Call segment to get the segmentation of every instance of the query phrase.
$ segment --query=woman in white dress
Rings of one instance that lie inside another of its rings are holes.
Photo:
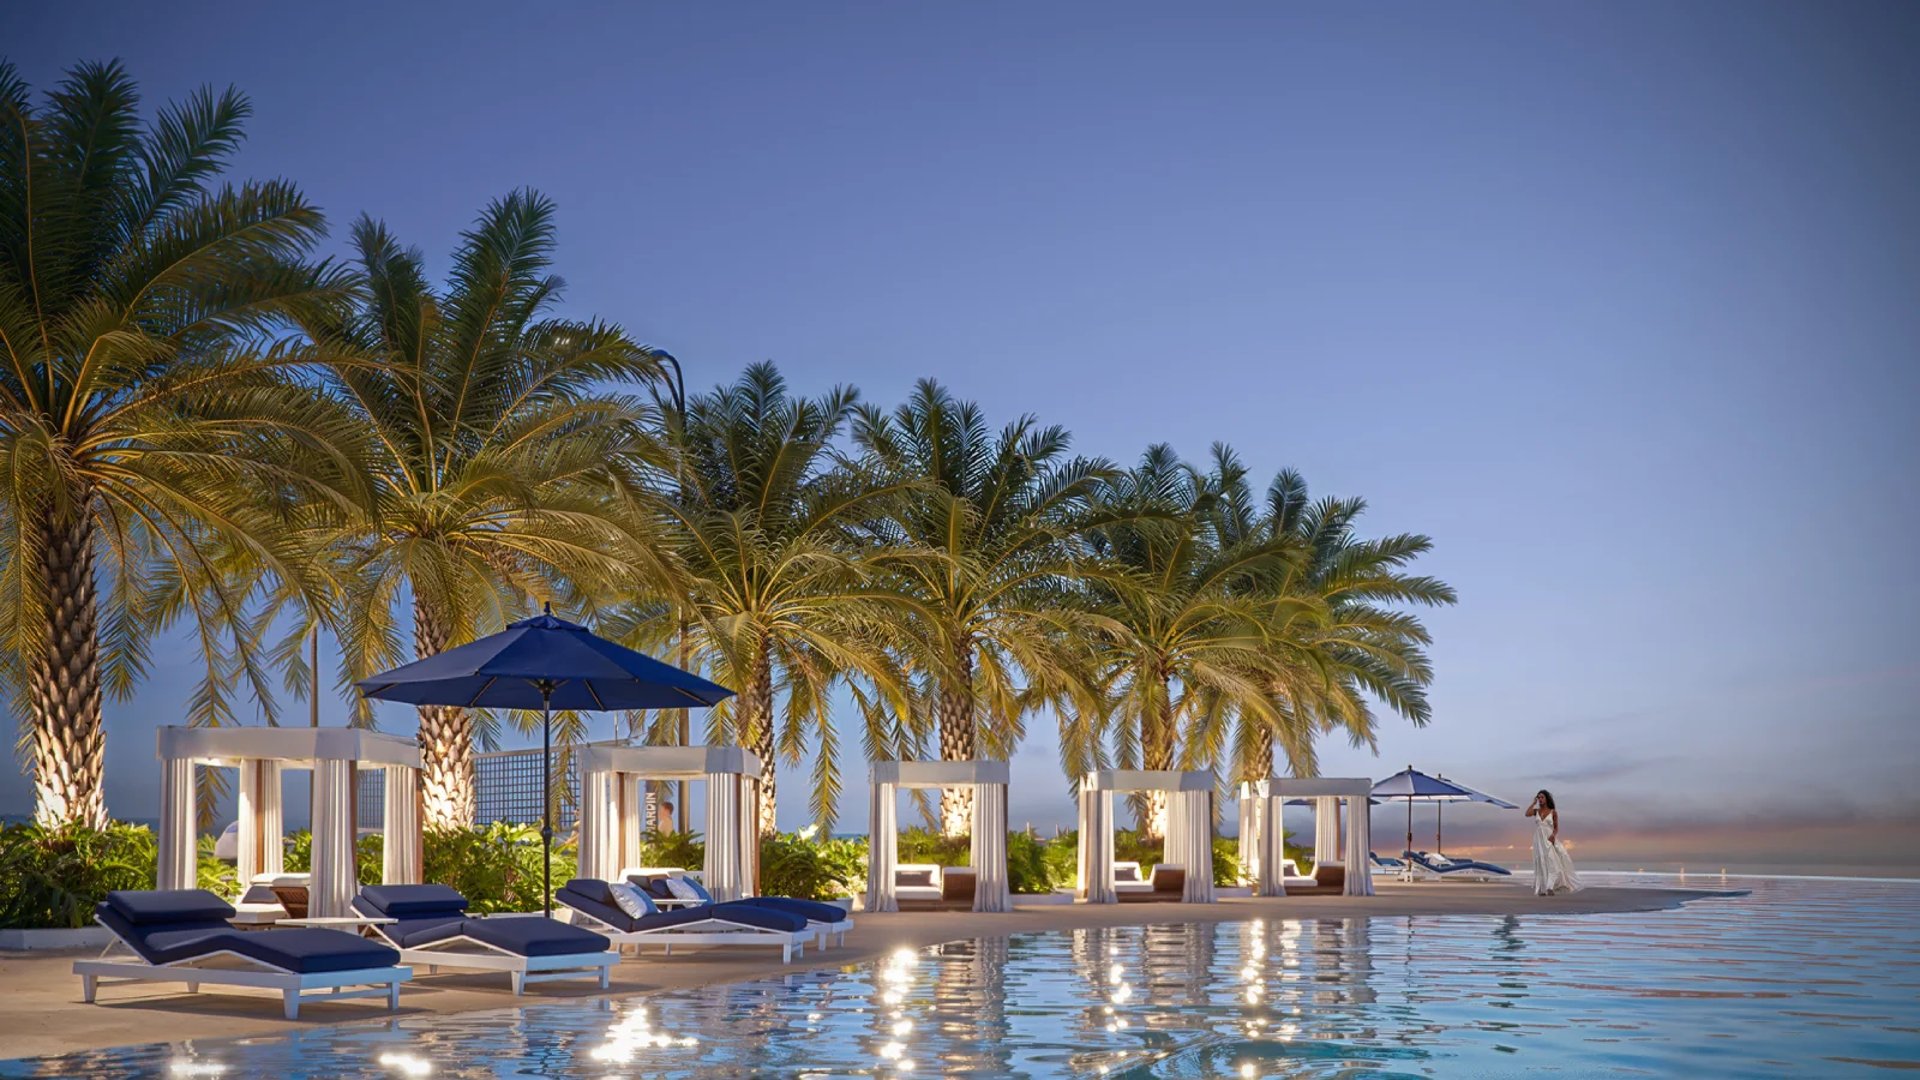
[[[1577,892],[1583,887],[1578,879],[1568,850],[1558,839],[1559,820],[1553,798],[1547,790],[1540,790],[1526,812],[1527,816],[1535,818],[1537,822],[1533,845],[1533,865],[1534,889],[1537,895],[1546,895]]]

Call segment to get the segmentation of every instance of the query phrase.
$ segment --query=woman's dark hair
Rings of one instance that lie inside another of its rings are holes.
[[[1542,788],[1537,794],[1536,798],[1543,799],[1545,803],[1545,808],[1550,811],[1557,811],[1554,799],[1550,792]]]

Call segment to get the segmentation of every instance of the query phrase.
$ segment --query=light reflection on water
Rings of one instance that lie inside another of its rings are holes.
[[[1564,1075],[1866,1075],[1920,1062],[1920,884],[1729,879],[1754,895],[1697,902],[1672,912],[1582,916],[1457,916],[1112,928],[961,942],[830,970],[614,1001],[566,1002],[305,1029],[292,1036],[130,1048],[62,1058],[0,1063],[0,1076],[214,1075],[307,1077],[776,1076],[1486,1076],[1552,1069]]]

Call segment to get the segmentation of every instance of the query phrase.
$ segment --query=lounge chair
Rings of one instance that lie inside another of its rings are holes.
[[[895,866],[895,899],[903,910],[924,909],[938,907],[945,895],[942,882],[943,868],[936,864],[910,864],[902,863]]]
[[[412,977],[397,951],[347,932],[329,929],[278,929],[245,931],[228,924],[236,910],[209,890],[113,891],[95,909],[95,920],[116,938],[99,959],[77,961],[72,970],[81,977],[84,1001],[94,1003],[101,981],[182,982],[193,993],[203,984],[280,990],[287,1019],[297,1019],[301,998],[311,995],[337,999],[384,996],[390,1009],[398,1009],[399,985]],[[138,959],[106,959],[118,945]]]
[[[240,926],[270,926],[283,919],[306,918],[310,874],[256,874],[235,904],[236,914],[231,921]]]
[[[1406,859],[1416,866],[1441,879],[1459,879],[1485,881],[1511,876],[1511,871],[1493,864],[1467,859],[1456,859],[1434,853],[1409,851],[1402,854]]]
[[[410,964],[426,966],[431,974],[441,968],[508,973],[514,995],[522,994],[527,983],[594,976],[603,990],[610,985],[610,970],[620,959],[604,936],[542,916],[502,915],[489,918],[467,916],[467,899],[449,886],[428,884],[365,886],[353,902],[354,909],[370,917],[395,919],[394,923],[372,927]]]
[[[1136,861],[1116,861],[1113,865],[1113,883],[1116,894],[1141,893],[1151,893],[1152,883],[1143,877],[1141,864]]]
[[[1179,865],[1155,864],[1147,881],[1123,883],[1134,887],[1121,889],[1123,882],[1115,878],[1116,899],[1120,902],[1178,902],[1182,900],[1185,890],[1186,870]],[[1123,865],[1139,868],[1137,863],[1116,863],[1116,872]]]
[[[717,903],[699,878],[681,868],[642,868],[624,868],[622,875],[628,882],[638,885],[663,909],[699,907]],[[831,938],[836,945],[844,944],[845,936],[855,925],[848,910],[833,904],[797,898],[772,896],[756,896],[728,902],[757,906],[802,915],[815,935],[817,947],[825,950]],[[661,896],[664,879],[680,880],[696,894],[699,903],[661,903],[668,898]],[[971,878],[968,882],[968,899],[971,904]]]
[[[786,964],[816,936],[804,915],[738,901],[662,910],[643,894],[649,909],[645,915],[635,918],[619,907],[607,882],[598,879],[576,877],[555,894],[555,900],[572,911],[577,920],[594,926],[617,946],[659,944],[668,956],[676,945],[739,946],[772,945],[780,948]]]
[[[1370,874],[1377,877],[1384,876],[1399,876],[1405,874],[1408,869],[1408,865],[1403,859],[1381,856],[1373,852],[1369,852]]]

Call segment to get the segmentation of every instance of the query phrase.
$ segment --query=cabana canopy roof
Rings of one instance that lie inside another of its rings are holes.
[[[1216,785],[1213,773],[1205,770],[1187,771],[1161,770],[1098,770],[1087,774],[1082,782],[1082,790],[1117,792],[1149,792],[1212,791]]]
[[[970,784],[1008,784],[1010,779],[1009,764],[1003,761],[974,760],[970,761],[880,761],[871,763],[870,782],[874,784],[889,784],[902,788],[942,788]]]
[[[581,749],[581,766],[584,770],[618,772],[654,780],[697,780],[709,775],[738,775],[759,778],[762,766],[757,756],[744,748],[728,746],[621,746],[594,744]]]
[[[188,760],[199,766],[232,767],[248,760],[310,765],[321,760],[347,761],[362,765],[390,765],[420,769],[421,753],[416,740],[355,728],[276,727],[200,727],[164,726],[158,729],[158,755],[161,760]]]
[[[1369,795],[1374,785],[1369,778],[1314,778],[1274,777],[1254,782],[1255,794],[1262,797],[1303,798],[1333,797],[1338,798],[1363,798]]]

